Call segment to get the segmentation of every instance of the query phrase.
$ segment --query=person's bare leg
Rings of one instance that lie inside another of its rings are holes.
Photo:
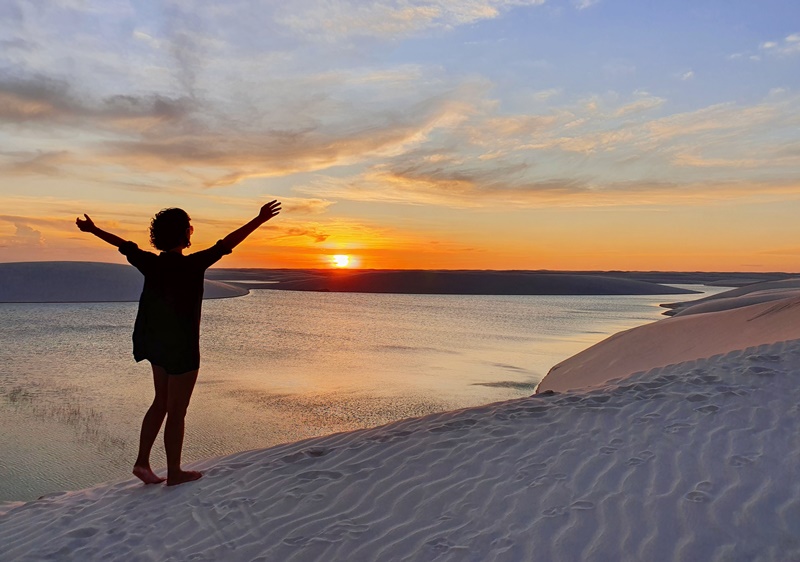
[[[177,375],[169,375],[168,385],[167,416],[164,437],[168,468],[167,485],[171,486],[199,479],[203,475],[196,471],[182,471],[181,466],[181,456],[184,433],[184,422],[185,416],[197,377],[197,370]]]
[[[155,394],[153,402],[144,417],[141,429],[138,455],[132,473],[146,484],[157,484],[165,481],[166,479],[155,474],[150,466],[150,453],[167,412],[168,374],[160,366],[152,365]]]

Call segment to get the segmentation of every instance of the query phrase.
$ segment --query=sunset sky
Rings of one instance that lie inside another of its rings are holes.
[[[350,266],[369,268],[715,270],[800,271],[800,3],[796,0],[699,0],[691,2],[643,2],[639,0],[298,0],[288,1],[2,0],[0,14],[0,262],[54,260],[125,261],[114,249],[75,228],[75,217],[87,213],[102,227],[146,247],[149,220],[158,209],[176,205],[188,211],[195,227],[194,250],[209,245],[254,216],[263,202],[282,199],[284,211],[219,264],[228,267],[332,267],[332,255],[350,255]]]

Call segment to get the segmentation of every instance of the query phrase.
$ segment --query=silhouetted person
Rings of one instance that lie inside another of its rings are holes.
[[[150,237],[152,245],[162,252],[158,255],[139,249],[137,245],[98,228],[87,215],[75,220],[79,230],[93,234],[117,248],[145,277],[133,334],[133,351],[136,362],[146,359],[152,364],[155,397],[142,423],[138,456],[132,472],[147,485],[165,481],[150,468],[150,451],[166,416],[164,439],[168,469],[166,485],[175,485],[199,479],[202,473],[181,470],[181,455],[184,433],[184,419],[197,378],[200,360],[199,341],[204,275],[205,270],[224,256],[260,226],[280,212],[280,202],[272,201],[262,207],[258,216],[209,248],[189,255],[183,255],[183,250],[189,247],[193,231],[188,214],[180,208],[163,209],[151,220]]]

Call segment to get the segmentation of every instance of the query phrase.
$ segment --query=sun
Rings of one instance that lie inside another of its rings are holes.
[[[331,259],[334,266],[340,268],[344,268],[348,266],[350,262],[350,259],[348,255],[333,255]]]

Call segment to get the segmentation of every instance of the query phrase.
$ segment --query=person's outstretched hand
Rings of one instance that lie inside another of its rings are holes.
[[[88,215],[84,213],[85,220],[82,220],[79,216],[76,220],[76,224],[81,231],[86,232],[91,232],[95,227],[94,223]]]
[[[259,218],[264,222],[265,222],[278,215],[281,209],[281,203],[276,200],[274,200],[262,206],[259,214]]]

